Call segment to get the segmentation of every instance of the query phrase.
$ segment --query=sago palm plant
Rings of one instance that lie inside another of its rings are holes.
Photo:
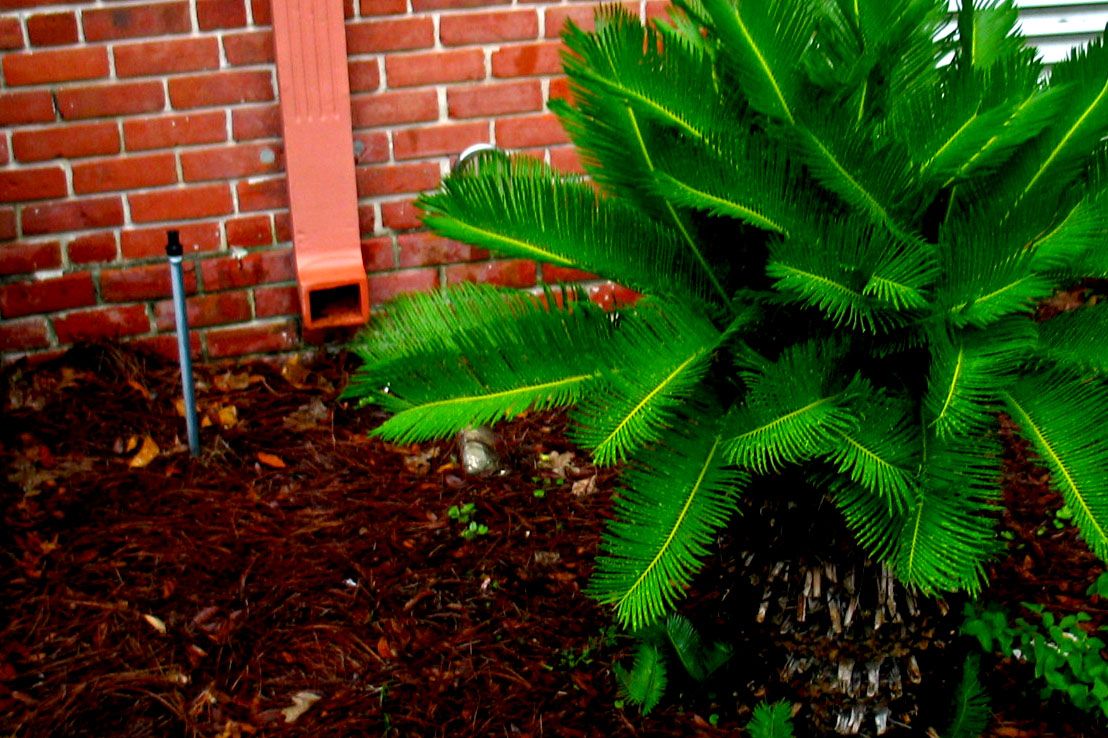
[[[999,549],[994,527],[1000,495],[999,413],[1010,416],[1049,470],[1088,545],[1102,558],[1108,553],[1108,311],[1098,303],[1037,323],[1036,302],[1087,278],[1108,277],[1108,50],[1099,38],[1048,71],[1019,35],[1011,2],[966,3],[951,34],[944,0],[682,0],[670,21],[649,28],[617,7],[598,12],[596,31],[567,30],[565,64],[574,102],[552,104],[581,154],[589,179],[562,175],[533,159],[490,156],[419,201],[427,225],[442,235],[506,254],[598,274],[641,292],[638,304],[607,314],[569,290],[537,296],[466,285],[397,300],[355,345],[363,362],[346,393],[395,413],[374,433],[397,442],[420,442],[538,408],[572,405],[575,439],[602,464],[624,463],[621,485],[589,590],[631,628],[651,623],[670,610],[743,494],[773,494],[778,471],[791,466],[832,499],[862,546],[923,592],[980,589],[984,562]]]

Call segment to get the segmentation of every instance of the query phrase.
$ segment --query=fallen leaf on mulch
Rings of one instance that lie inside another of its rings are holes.
[[[143,614],[143,619],[160,634],[164,634],[168,631],[165,622],[161,619],[151,614]]]
[[[135,456],[129,461],[129,467],[134,468],[142,468],[146,466],[156,458],[160,451],[158,446],[149,435],[142,437],[142,444]],[[132,441],[128,442],[128,450],[132,449],[137,443],[137,437],[132,437]]]
[[[577,497],[581,497],[593,494],[597,491],[597,476],[593,475],[587,478],[578,480],[573,483],[571,490],[571,494]]]
[[[281,710],[287,724],[294,722],[301,716],[317,701],[321,699],[321,695],[307,691],[301,691],[293,696],[293,704]]]
[[[264,378],[258,375],[250,374],[246,372],[236,374],[227,371],[227,373],[215,376],[213,380],[214,387],[220,391],[225,392],[241,390],[247,389],[251,385],[255,383],[264,382]]]
[[[224,428],[227,429],[234,427],[238,422],[237,413],[237,408],[233,405],[221,407],[218,411],[218,417],[220,425]]]
[[[267,466],[278,469],[286,468],[286,464],[281,457],[267,452],[257,452],[256,457],[258,461]]]

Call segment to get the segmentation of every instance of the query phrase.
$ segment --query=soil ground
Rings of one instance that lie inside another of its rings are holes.
[[[202,453],[194,460],[185,446],[177,367],[115,347],[82,347],[47,365],[5,368],[0,443],[0,587],[0,735],[28,738],[67,736],[135,736],[233,738],[244,736],[736,736],[759,699],[797,701],[797,735],[810,735],[808,688],[784,676],[767,630],[753,622],[757,603],[724,599],[736,554],[752,545],[741,526],[726,534],[685,604],[690,616],[707,611],[735,649],[733,660],[707,688],[677,684],[649,717],[618,705],[611,664],[628,658],[634,643],[612,626],[611,615],[582,594],[618,478],[613,470],[597,470],[564,438],[565,419],[557,414],[532,415],[498,427],[501,474],[467,477],[451,441],[398,448],[366,436],[383,416],[337,400],[349,367],[344,356],[197,367]],[[1061,503],[1019,442],[1011,441],[1005,468],[1011,555],[993,565],[984,598],[1018,609],[1020,601],[1039,601],[1058,614],[1083,610],[1105,623],[1105,604],[1082,594],[1104,567],[1077,541],[1073,528],[1051,524]],[[1058,700],[1042,701],[1028,665],[987,658],[984,669],[995,712],[987,736],[1105,736],[1106,727]],[[965,639],[939,638],[920,662],[931,689],[911,725],[895,724],[889,735],[917,735],[944,724],[949,677],[970,645]],[[449,510],[469,504],[487,532],[467,538]],[[936,627],[956,630],[960,617],[955,612]],[[789,542],[790,530],[759,532]]]

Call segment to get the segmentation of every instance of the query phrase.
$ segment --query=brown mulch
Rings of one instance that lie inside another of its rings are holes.
[[[397,447],[366,437],[383,416],[336,400],[349,370],[344,356],[197,367],[203,452],[194,460],[184,446],[177,367],[113,347],[84,347],[41,367],[9,366],[2,374],[6,396],[0,418],[0,587],[0,736],[171,736],[217,738],[248,736],[735,736],[757,699],[789,699],[794,694],[773,663],[756,663],[758,630],[735,625],[733,683],[686,693],[645,717],[619,706],[610,665],[626,657],[632,641],[612,627],[611,614],[582,595],[616,480],[612,470],[597,470],[565,440],[565,419],[557,414],[534,414],[497,428],[503,474],[472,478],[459,469],[453,442]],[[1016,555],[994,567],[989,595],[1011,606],[1036,598],[1060,614],[1074,608],[1105,614],[1081,594],[1102,568],[1067,528],[1037,532],[1061,502],[1045,488],[1043,475],[1013,446],[1008,474]],[[989,664],[995,736],[1095,736],[1098,724],[1057,701],[1041,702],[1025,664]],[[722,554],[689,600],[719,611]],[[467,502],[489,532],[466,539],[448,511]],[[927,716],[919,725],[944,725],[944,716]]]

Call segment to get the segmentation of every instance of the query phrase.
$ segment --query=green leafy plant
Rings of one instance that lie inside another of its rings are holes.
[[[1002,547],[994,528],[1001,475],[997,415],[1007,412],[1048,470],[1088,545],[1102,558],[1108,553],[1108,308],[1091,304],[1043,323],[1034,320],[1035,302],[1090,277],[1108,276],[1108,47],[1098,38],[1054,66],[1049,75],[1018,33],[1012,2],[965,2],[954,35],[939,36],[948,16],[946,0],[680,0],[669,22],[646,28],[619,7],[600,10],[595,33],[569,27],[564,60],[574,102],[551,103],[576,145],[592,182],[559,173],[531,158],[488,155],[418,201],[426,224],[442,235],[506,254],[607,277],[644,295],[609,315],[568,289],[537,296],[471,285],[397,299],[354,347],[363,362],[345,393],[395,413],[373,433],[396,442],[416,442],[538,409],[572,405],[573,437],[600,465],[627,462],[588,592],[631,628],[642,628],[669,613],[743,495],[782,472],[831,498],[864,548],[922,591],[981,589],[984,562]]]
[[[990,716],[990,705],[988,695],[979,677],[979,659],[972,655],[967,657],[963,665],[962,676],[954,696],[950,723],[942,734],[943,738],[980,738],[988,723]]]
[[[460,506],[456,505],[450,507],[447,512],[449,518],[462,526],[459,535],[464,539],[468,541],[487,534],[489,530],[487,526],[478,522],[474,518],[477,512],[476,504],[468,501]]]
[[[792,705],[784,701],[770,704],[764,702],[755,707],[752,717],[746,728],[750,738],[793,738],[794,734],[791,721],[792,715]]]

